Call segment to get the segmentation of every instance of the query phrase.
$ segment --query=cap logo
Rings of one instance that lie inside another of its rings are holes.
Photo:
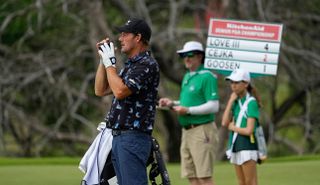
[[[132,20],[128,20],[126,24],[127,25],[129,25],[131,21]]]

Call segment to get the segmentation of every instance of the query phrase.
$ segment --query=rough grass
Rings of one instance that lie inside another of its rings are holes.
[[[0,184],[11,185],[23,184],[34,185],[79,185],[83,174],[78,169],[77,165],[80,159],[76,158],[44,158],[32,159],[10,158],[0,158]],[[320,176],[318,175],[320,171],[320,156],[310,156],[306,157],[291,157],[271,159],[264,164],[258,166],[259,182],[260,185],[300,185],[304,184],[313,185],[318,185],[320,181]],[[236,185],[236,180],[235,173],[232,165],[226,162],[219,162],[215,167],[214,177],[217,185]],[[186,179],[180,179],[180,164],[168,164],[167,166],[172,184],[173,185],[187,185],[188,183]]]

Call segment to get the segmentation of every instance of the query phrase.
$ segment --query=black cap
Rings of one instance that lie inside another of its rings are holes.
[[[144,20],[140,19],[139,19],[134,18],[130,19],[125,23],[126,24],[120,27],[117,27],[117,29],[119,32],[132,33],[136,34],[140,33],[143,39],[146,39],[144,40],[149,41],[151,36],[151,30],[147,23]]]

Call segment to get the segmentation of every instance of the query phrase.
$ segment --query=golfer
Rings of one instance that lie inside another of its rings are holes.
[[[150,155],[152,143],[151,135],[155,118],[157,96],[159,80],[159,68],[158,64],[152,56],[148,48],[151,35],[151,30],[147,23],[141,19],[129,19],[123,26],[118,27],[121,50],[128,58],[123,69],[118,74],[115,65],[117,61],[114,49],[114,43],[107,39],[97,43],[97,47],[101,60],[96,73],[95,84],[95,94],[101,97],[112,93],[113,97],[111,108],[105,119],[107,127],[112,129],[113,140],[112,145],[112,159],[119,185],[147,185],[148,183],[146,168],[147,161]]]

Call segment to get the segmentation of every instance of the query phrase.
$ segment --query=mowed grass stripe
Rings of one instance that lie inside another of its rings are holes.
[[[3,159],[0,159],[0,184],[11,185],[23,184],[34,185],[79,185],[83,175],[78,168],[77,164],[80,159],[59,159],[62,160],[66,160],[67,164],[65,163],[56,164],[58,159],[48,159],[37,161],[35,165],[31,163],[32,159],[29,162],[27,159],[21,160],[22,163],[15,162],[10,165],[3,165]],[[318,185],[320,181],[320,176],[318,175],[320,171],[320,161],[316,158],[309,158],[306,160],[300,158],[299,160],[286,160],[282,161],[278,160],[275,162],[268,162],[262,165],[258,165],[259,185],[300,185],[304,184],[313,185]],[[233,165],[226,162],[219,163],[215,166],[214,178],[217,185],[236,185],[236,179]],[[180,164],[167,164],[168,169],[172,185],[187,185],[189,181],[180,178]],[[45,160],[55,164],[44,164]]]

